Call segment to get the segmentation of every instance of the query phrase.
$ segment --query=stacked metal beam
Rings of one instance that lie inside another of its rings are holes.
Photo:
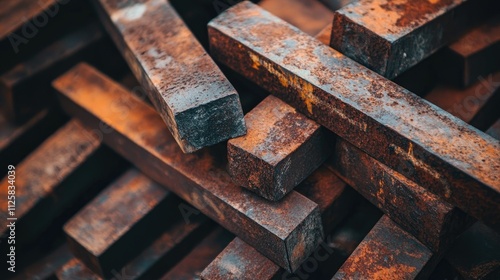
[[[500,274],[500,163],[499,120],[498,15],[492,15],[498,3],[489,0],[433,1],[371,1],[263,0],[258,2],[194,0],[191,4],[161,0],[94,0],[87,2],[44,1],[37,6],[25,1],[0,7],[0,56],[5,62],[0,69],[0,164],[16,166],[16,209],[11,215],[8,175],[0,181],[1,250],[9,253],[9,222],[16,221],[16,273],[0,271],[0,277],[51,279],[436,279],[441,278],[496,279]],[[32,39],[23,37],[33,24],[38,30]],[[47,16],[47,25],[34,25]]]

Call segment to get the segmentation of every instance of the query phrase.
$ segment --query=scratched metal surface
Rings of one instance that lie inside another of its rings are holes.
[[[403,166],[412,167],[401,171],[403,175],[425,187],[479,219],[498,229],[500,225],[496,214],[500,209],[500,174],[496,172],[500,167],[500,143],[483,133],[471,127],[435,106],[358,64],[249,2],[245,2],[234,6],[209,23],[209,30],[212,54],[217,59],[263,87],[326,127],[393,169]]]

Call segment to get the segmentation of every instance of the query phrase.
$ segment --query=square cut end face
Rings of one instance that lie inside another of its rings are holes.
[[[275,201],[280,199],[288,193],[311,173],[325,160],[329,153],[326,136],[320,125],[309,119],[276,97],[269,96],[244,117],[247,125],[247,135],[229,140],[228,147],[229,172],[237,183],[253,191],[267,199]]]

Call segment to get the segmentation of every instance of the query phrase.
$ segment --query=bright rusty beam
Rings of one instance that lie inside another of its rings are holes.
[[[490,0],[450,0],[440,1],[418,0],[403,0],[399,1],[383,0],[358,0],[334,12],[331,46],[361,64],[390,79],[394,78],[447,44],[451,43],[487,14],[488,7],[495,2]]]
[[[431,251],[411,235],[401,229],[388,217],[385,214],[374,227],[342,266],[332,279],[376,279],[427,279],[439,259],[436,255],[433,255]]]
[[[175,11],[168,1],[160,0],[100,0],[96,5],[99,14],[112,38],[126,60],[135,76],[143,86],[150,99],[166,123],[169,129],[183,151],[187,153],[245,134],[246,130],[238,94]]]
[[[136,170],[131,168],[115,181],[67,222],[64,226],[64,231],[68,238],[68,243],[72,253],[90,269],[101,277],[108,278],[113,276],[113,271],[120,268],[130,260],[134,255],[139,253],[146,248],[152,238],[156,238],[169,224],[169,217],[172,211],[177,211],[178,199],[171,193]]]
[[[1,234],[8,234],[9,230],[7,226],[10,222],[14,221],[16,225],[16,237],[20,247],[29,245],[41,234],[50,227],[51,223],[80,197],[84,193],[99,182],[110,177],[115,173],[110,166],[115,165],[119,160],[112,152],[101,145],[101,141],[86,127],[74,118],[66,124],[46,140],[11,171],[15,171],[14,182],[10,184],[7,174],[0,182],[0,202]],[[15,185],[15,209],[12,216],[8,210],[12,204],[8,194],[10,185]],[[93,176],[86,176],[88,171]],[[7,220],[13,217],[18,220]],[[8,246],[6,241],[2,245]],[[3,167],[7,170],[7,166]]]
[[[404,176],[435,193],[463,210],[493,227],[500,230],[500,221],[497,214],[500,210],[500,173],[496,172],[500,167],[500,144],[436,107],[351,60],[251,3],[243,2],[231,8],[209,23],[209,31],[212,54],[215,58],[262,86],[300,111],[386,165],[397,170],[401,165],[410,167],[401,172]]]
[[[323,163],[331,153],[332,148],[329,142],[327,131],[315,122],[309,119],[279,99],[273,96],[268,96],[251,111],[244,116],[247,127],[247,135],[228,140],[228,170],[233,179],[237,184],[246,188],[269,200],[276,201],[280,200]]]
[[[66,111],[83,119],[86,123],[99,130],[103,124],[109,125],[111,129],[106,126],[102,133],[104,142],[133,163],[145,174],[165,186],[208,216],[256,248],[263,254],[288,270],[293,270],[309,255],[319,243],[323,235],[319,208],[316,204],[296,192],[292,192],[278,203],[271,203],[234,184],[225,169],[226,160],[213,156],[222,152],[211,149],[205,149],[197,153],[187,155],[182,153],[175,141],[168,132],[157,112],[119,85],[86,64],[81,64],[52,83],[61,96],[62,104]]]

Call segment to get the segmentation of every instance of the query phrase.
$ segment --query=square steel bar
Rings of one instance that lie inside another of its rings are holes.
[[[181,148],[186,153],[193,152],[203,147],[213,145],[223,141],[246,133],[242,110],[238,94],[197,40],[167,0],[96,0],[95,3],[101,19],[135,76],[143,86],[147,94]]]

